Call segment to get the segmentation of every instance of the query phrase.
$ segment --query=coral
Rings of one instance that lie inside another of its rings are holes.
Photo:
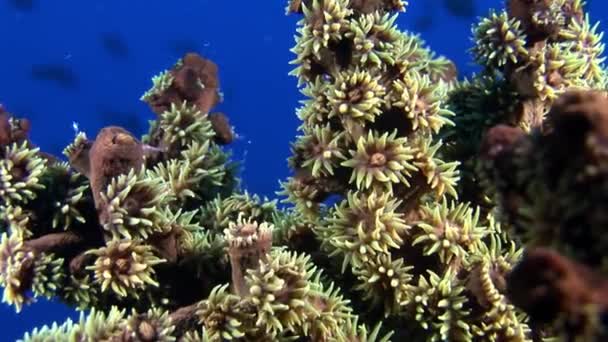
[[[529,131],[545,127],[547,114],[557,98],[565,92],[576,89],[603,89],[608,75],[604,66],[602,35],[597,29],[597,25],[590,22],[589,15],[584,10],[584,1],[575,0],[528,1],[518,0],[509,0],[504,10],[492,11],[473,28],[474,45],[471,51],[476,62],[482,66],[482,72],[454,87],[450,92],[449,109],[456,113],[454,126],[446,126],[442,133],[448,147],[445,155],[463,162],[463,179],[458,193],[468,196],[486,191],[482,184],[486,182],[479,174],[478,154],[483,134],[494,125],[503,124]],[[482,198],[466,197],[462,199],[471,200],[490,211],[494,204],[492,194]]]
[[[385,317],[383,328],[395,330],[395,340],[463,341],[484,340],[484,331],[495,340],[508,337],[533,338],[524,316],[506,298],[504,285],[486,293],[479,290],[479,281],[488,286],[489,276],[481,271],[500,266],[501,278],[516,261],[510,250],[491,246],[501,233],[495,231],[494,219],[475,205],[458,201],[459,162],[447,159],[459,146],[449,133],[455,130],[454,112],[448,108],[450,92],[463,86],[455,83],[454,69],[450,62],[433,54],[419,37],[399,30],[396,25],[395,2],[369,1],[334,2],[320,1],[291,1],[288,11],[302,14],[296,39],[293,75],[297,77],[305,98],[296,113],[302,122],[289,164],[295,173],[285,182],[281,193],[310,224],[312,229],[299,228],[312,233],[325,255],[315,255],[314,262],[332,270],[326,276],[347,290],[346,294],[367,325],[375,327],[379,317]],[[321,18],[332,20],[331,34],[320,36]],[[500,305],[487,305],[489,293],[505,302]],[[487,44],[499,44],[502,40],[491,38]],[[451,142],[444,146],[442,135]],[[523,41],[517,41],[522,51],[525,45]],[[337,204],[326,205],[329,198]],[[472,100],[463,95],[462,102]]]
[[[505,220],[529,248],[523,260],[509,275],[508,287],[513,303],[523,308],[537,324],[549,324],[562,339],[600,340],[605,338],[600,317],[605,314],[605,287],[606,265],[604,224],[605,168],[605,155],[603,144],[606,126],[608,94],[597,91],[569,91],[556,100],[546,117],[547,126],[545,130],[536,129],[528,134],[517,128],[497,126],[489,130],[482,146],[483,169],[497,193],[497,201]]]
[[[156,257],[150,247],[151,246],[141,245],[129,239],[130,240],[113,240],[104,247],[95,250],[91,250],[87,253],[94,255],[96,258],[92,266],[86,267],[94,272],[95,282],[100,284],[102,292],[110,289],[120,296],[127,296],[127,291],[132,291],[141,289],[148,285],[154,286],[158,286],[158,282],[153,279],[154,273],[154,266],[165,261]]]
[[[473,28],[474,46],[470,52],[483,71],[469,80],[458,81],[454,63],[433,53],[418,35],[400,30],[395,23],[408,2],[396,0],[290,0],[286,12],[300,16],[295,41],[293,74],[304,97],[295,113],[301,122],[287,162],[293,174],[280,183],[282,201],[259,197],[240,188],[238,164],[231,161],[227,145],[236,138],[227,116],[212,110],[222,100],[216,63],[190,52],[169,69],[153,77],[151,88],[141,97],[155,115],[147,135],[139,138],[120,126],[104,127],[92,141],[79,131],[62,153],[67,160],[41,152],[29,139],[30,123],[0,108],[0,282],[4,290],[3,300],[18,311],[39,297],[57,299],[83,312],[79,319],[26,332],[22,341],[324,341],[479,341],[604,340],[608,307],[606,221],[608,94],[587,89],[607,87],[601,36],[578,0],[509,0],[504,11],[493,11]]]

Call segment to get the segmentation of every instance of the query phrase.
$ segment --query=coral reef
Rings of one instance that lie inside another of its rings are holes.
[[[483,68],[480,73],[465,81],[457,84],[450,92],[449,108],[457,114],[454,118],[455,126],[447,127],[442,134],[448,148],[446,152],[449,157],[463,162],[460,188],[461,198],[475,202],[486,208],[492,208],[492,196],[484,196],[484,189],[478,185],[486,182],[479,174],[479,164],[476,156],[485,132],[494,125],[503,124],[521,128],[526,131],[544,127],[545,118],[553,102],[568,89],[606,89],[608,74],[603,66],[604,52],[603,33],[598,32],[598,25],[591,22],[582,0],[561,0],[539,1],[508,0],[503,10],[493,10],[473,28],[474,45],[471,51],[475,60]]]
[[[606,304],[608,293],[606,285],[607,266],[605,221],[606,185],[607,176],[605,139],[608,116],[608,93],[600,91],[580,91],[570,90],[557,99],[547,115],[547,130],[537,129],[528,134],[518,128],[498,125],[490,130],[484,140],[481,156],[496,189],[497,199],[505,220],[528,246],[528,252],[524,259],[509,276],[510,295],[515,303],[523,307],[538,323],[553,323],[566,339],[601,340],[606,339],[602,318],[608,311]]]
[[[606,217],[608,160],[608,99],[601,38],[578,0],[509,0],[506,10],[492,13],[473,28],[473,57],[484,69],[470,80],[458,81],[454,64],[434,54],[418,35],[400,30],[394,23],[408,2],[397,0],[290,0],[285,11],[299,17],[292,72],[304,97],[296,113],[301,122],[288,162],[293,174],[280,183],[284,205],[241,190],[237,166],[226,148],[236,137],[226,115],[212,111],[221,100],[217,65],[196,54],[187,54],[171,68],[152,78],[153,86],[141,97],[156,115],[146,136],[138,138],[120,126],[103,127],[93,141],[79,131],[61,158],[43,153],[29,140],[30,123],[0,108],[0,282],[4,290],[3,301],[19,311],[38,297],[54,298],[85,312],[79,319],[26,332],[22,341],[434,341],[604,341],[608,300]]]

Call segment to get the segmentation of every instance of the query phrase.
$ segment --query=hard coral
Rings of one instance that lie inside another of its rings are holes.
[[[606,310],[605,170],[607,165],[606,94],[599,92],[571,92],[571,87],[606,87],[601,37],[586,17],[579,0],[512,0],[508,12],[493,13],[475,28],[475,57],[485,71],[471,81],[457,82],[455,66],[443,57],[436,57],[418,36],[398,30],[395,12],[404,10],[405,1],[290,0],[287,12],[302,14],[296,37],[294,72],[306,98],[296,113],[303,123],[288,162],[295,174],[282,184],[290,209],[238,189],[237,169],[221,146],[235,139],[226,115],[210,112],[221,99],[216,64],[195,54],[188,54],[171,69],[153,78],[153,87],[142,97],[156,114],[148,135],[139,140],[121,127],[105,127],[92,142],[80,131],[64,152],[69,162],[41,153],[27,138],[29,124],[0,109],[0,226],[0,283],[5,289],[4,300],[19,309],[37,297],[57,298],[90,314],[77,321],[34,330],[22,340],[161,341],[390,341],[535,341],[555,335],[559,339],[603,339]],[[564,255],[540,249],[548,245]],[[531,249],[524,253],[521,240]]]
[[[450,93],[449,109],[455,112],[455,126],[448,126],[443,130],[448,147],[448,155],[463,162],[463,180],[459,190],[465,197],[485,191],[478,185],[486,182],[476,169],[483,167],[475,159],[479,150],[483,133],[494,125],[503,124],[521,128],[526,131],[544,127],[547,114],[553,103],[562,93],[576,89],[602,89],[608,77],[604,64],[602,35],[584,10],[584,2],[579,0],[512,0],[507,2],[505,10],[492,12],[473,28],[474,44],[472,50],[475,60],[484,68],[481,73],[453,88]],[[490,210],[493,204],[491,195],[484,198],[470,198]]]
[[[546,128],[527,134],[516,128],[501,126],[490,129],[483,145],[484,169],[496,190],[498,203],[506,221],[530,248],[520,265],[516,266],[508,278],[509,296],[515,304],[523,308],[537,324],[549,324],[562,339],[598,340],[604,338],[604,323],[600,320],[605,314],[606,281],[605,208],[606,149],[603,145],[606,138],[608,98],[606,93],[597,91],[574,91],[566,93],[556,100],[546,119]]]
[[[484,331],[497,340],[510,335],[530,339],[532,335],[521,313],[505,302],[499,313],[492,313],[485,297],[465,280],[480,275],[479,262],[489,253],[491,242],[504,237],[486,225],[486,217],[477,209],[465,203],[449,202],[447,197],[457,197],[458,162],[446,161],[439,132],[455,123],[451,119],[454,113],[447,109],[447,94],[454,80],[450,62],[434,55],[417,36],[402,32],[396,27],[395,2],[377,1],[305,1],[291,3],[292,7],[301,6],[303,15],[296,39],[293,75],[298,77],[305,99],[297,114],[302,121],[301,135],[295,144],[289,164],[296,174],[282,185],[288,200],[313,224],[312,231],[322,248],[334,260],[322,256],[314,260],[335,270],[328,275],[344,288],[353,290],[348,295],[354,306],[368,308],[369,313],[362,315],[362,321],[373,326],[379,314],[386,316],[387,326],[395,330],[397,339],[433,340],[484,340]],[[494,260],[510,260],[502,265],[505,270],[518,260],[506,257],[508,250],[494,249]],[[328,209],[324,202],[332,196],[338,203]],[[502,285],[494,296],[504,296],[506,289]],[[416,322],[403,329],[404,321]]]

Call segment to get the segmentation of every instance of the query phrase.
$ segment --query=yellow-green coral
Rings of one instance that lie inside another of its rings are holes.
[[[391,92],[393,97],[390,101],[391,105],[401,109],[405,112],[405,116],[409,119],[413,130],[421,129],[424,130],[429,130],[436,134],[446,124],[451,125],[455,124],[447,117],[455,115],[451,111],[445,108],[443,102],[447,92],[447,85],[441,82],[432,82],[428,75],[421,75],[417,72],[407,73],[402,79],[394,81]]]
[[[154,279],[155,272],[154,267],[159,264],[166,261],[157,257],[150,246],[142,244],[132,240],[112,240],[104,247],[88,251],[89,254],[96,256],[94,264],[86,268],[93,271],[95,276],[95,281],[101,288],[102,292],[110,290],[122,297],[129,295],[137,296],[137,291],[141,290],[147,286],[159,286],[158,282]]]
[[[479,209],[474,210],[467,205],[462,203],[457,204],[444,202],[442,203],[432,204],[426,205],[421,208],[420,219],[412,229],[412,235],[414,238],[412,242],[413,246],[420,245],[425,255],[437,254],[443,264],[461,263],[469,254],[477,249],[486,233],[486,229],[478,224],[479,218]]]
[[[340,165],[348,167],[353,169],[351,175],[350,182],[355,183],[358,189],[385,188],[392,191],[393,184],[402,184],[409,185],[408,179],[417,169],[411,162],[414,157],[414,149],[408,145],[408,140],[404,137],[397,137],[396,132],[381,134],[370,130],[366,136],[363,136],[357,141],[356,150],[349,150],[351,158],[345,161]]]
[[[396,210],[402,204],[396,199],[391,197],[389,193],[379,193],[373,192],[369,194],[352,192],[347,195],[347,199],[334,209],[333,214],[328,220],[328,230],[327,243],[331,244],[336,250],[344,255],[343,271],[349,263],[361,268],[361,264],[374,259],[377,255],[390,253],[390,249],[399,248],[403,242],[402,236],[409,228],[404,219],[404,215]]]
[[[24,202],[34,199],[36,195],[36,191],[44,188],[39,179],[44,172],[46,165],[46,160],[42,158],[38,155],[39,148],[30,148],[25,140],[22,144],[13,143],[9,146],[3,146],[2,157],[0,160],[0,195],[5,202],[17,203]]]
[[[310,281],[316,268],[309,261],[309,257],[285,251],[277,251],[269,255],[267,261],[261,262],[259,268],[249,270],[246,276],[246,281],[251,295],[250,299],[257,311],[256,325],[269,334],[274,335],[280,332],[290,331],[297,334],[302,323],[312,317],[317,316],[318,312],[307,297],[311,295]]]
[[[475,42],[475,45],[472,51],[477,62],[488,66],[503,67],[509,63],[516,64],[523,58],[527,57],[528,53],[526,46],[525,35],[521,27],[521,22],[514,18],[509,18],[509,15],[504,11],[497,13],[493,11],[488,17],[482,19],[473,30]]]
[[[161,93],[170,87],[174,80],[173,76],[167,69],[152,78],[153,85],[152,88],[147,91],[142,95],[141,100],[146,101],[150,100],[152,97]]]
[[[206,300],[200,303],[196,312],[199,322],[205,329],[206,334],[208,334],[210,341],[234,340],[244,336],[244,326],[245,322],[251,319],[251,314],[246,313],[245,309],[239,306],[240,297],[227,292],[228,284],[214,288]]]
[[[100,215],[100,222],[105,230],[111,237],[138,238],[146,238],[156,232],[162,232],[167,219],[163,214],[162,210],[169,200],[167,186],[162,179],[153,175],[146,175],[143,171],[139,172],[132,170],[128,173],[114,178],[100,197],[101,206],[103,209]]]
[[[170,149],[176,147],[183,147],[195,143],[203,143],[214,136],[214,132],[208,117],[208,113],[203,113],[195,106],[185,101],[178,104],[172,103],[169,109],[160,114],[157,127],[162,137],[162,142]]]

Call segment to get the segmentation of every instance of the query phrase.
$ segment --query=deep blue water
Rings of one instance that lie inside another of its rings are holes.
[[[29,1],[3,0],[0,5],[0,101],[9,111],[32,120],[32,140],[46,151],[57,154],[73,139],[73,121],[92,138],[103,125],[119,124],[138,134],[143,134],[154,114],[138,99],[151,85],[151,77],[172,65],[185,51],[194,49],[219,64],[224,102],[218,109],[228,114],[240,137],[232,146],[235,159],[244,161],[243,186],[251,192],[271,196],[278,190],[278,181],[289,174],[286,161],[298,124],[294,111],[300,97],[296,87],[296,80],[288,75],[297,17],[284,15],[285,0],[243,1],[182,0],[178,1],[138,0],[125,1],[105,0],[32,2],[32,9],[17,9],[11,3]],[[470,28],[477,18],[466,10],[457,16],[451,15],[444,6],[444,0],[411,0],[408,13],[401,15],[399,22],[401,28],[420,32],[422,36],[436,52],[455,61],[462,74],[469,74],[475,70],[467,51],[471,47]],[[34,327],[78,316],[72,310],[59,304],[40,300],[17,315],[12,308],[0,303],[0,341],[13,341]],[[592,21],[608,17],[607,2],[593,1],[590,7]],[[475,15],[484,15],[490,7],[501,7],[502,0],[478,0]],[[62,74],[62,82],[51,82],[32,79],[32,70],[39,76],[44,73]]]

